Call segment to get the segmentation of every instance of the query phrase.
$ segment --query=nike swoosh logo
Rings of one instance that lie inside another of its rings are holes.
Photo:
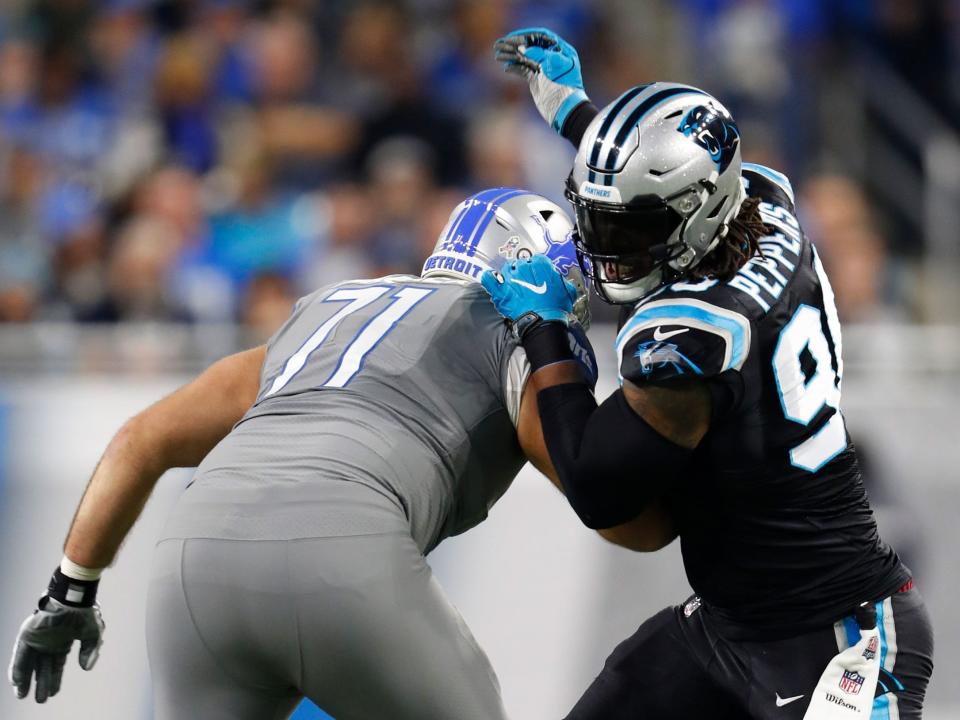
[[[804,697],[803,694],[787,698],[781,698],[777,692],[776,697],[776,706],[781,707],[789,704]]]
[[[517,279],[511,279],[512,282],[528,289],[533,292],[537,294],[544,294],[546,291],[546,282],[542,282],[538,285],[534,285],[530,283]]]
[[[654,340],[658,341],[662,341],[674,336],[688,331],[690,328],[684,328],[673,331],[667,332],[662,332],[660,327],[658,326],[655,330],[653,334]]]

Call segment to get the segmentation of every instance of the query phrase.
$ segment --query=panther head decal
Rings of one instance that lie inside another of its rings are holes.
[[[718,172],[722,173],[729,165],[733,158],[739,143],[739,131],[732,117],[720,109],[710,106],[698,105],[686,113],[677,129],[702,147],[706,149],[717,166]]]

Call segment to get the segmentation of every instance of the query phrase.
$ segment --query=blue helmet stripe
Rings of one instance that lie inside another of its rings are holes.
[[[451,238],[455,236],[455,233],[459,226],[459,225],[470,206],[465,205],[460,211],[453,222],[451,222],[450,228],[444,238],[444,245],[446,245],[450,242]]]
[[[622,94],[608,113],[599,130],[588,163],[588,167],[596,167],[599,160],[599,156],[602,146],[602,140],[609,130],[616,117],[624,108],[630,102],[650,86],[648,85],[642,85],[629,90]],[[591,170],[590,182],[594,181],[593,171]]]
[[[452,224],[445,239],[445,247],[454,252],[461,252],[472,256],[473,252],[468,246],[466,238],[471,234],[487,209],[487,202],[501,195],[506,189],[502,188],[493,188],[481,192],[467,199],[466,206],[458,216],[456,222]],[[459,235],[460,242],[455,241]]]
[[[462,239],[452,247],[453,251],[463,253],[469,256],[473,254],[473,251],[469,244],[468,239],[471,235],[487,210],[487,202],[475,201],[464,216],[458,229],[458,232],[455,238],[459,236]]]
[[[513,188],[497,188],[500,194],[491,199],[489,199],[485,205],[480,205],[485,211],[478,220],[468,243],[466,254],[472,256],[475,252],[477,246],[487,227],[495,215],[498,204],[520,195],[527,194],[527,191]],[[467,231],[465,227],[464,235]]]
[[[605,162],[605,169],[611,171],[615,168],[621,147],[629,134],[645,115],[660,104],[673,97],[684,94],[695,94],[706,95],[703,91],[687,87],[674,87],[655,93],[638,105],[621,126],[615,137]]]

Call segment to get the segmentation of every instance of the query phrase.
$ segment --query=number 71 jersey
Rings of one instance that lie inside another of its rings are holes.
[[[794,214],[793,195],[787,178],[767,168],[744,163],[748,195],[760,199],[760,213],[771,233],[760,241],[762,255],[752,259],[729,281],[676,282],[642,300],[622,325],[616,343],[621,379],[637,385],[652,383],[663,385],[695,377],[707,382],[713,403],[711,427],[695,454],[695,471],[670,499],[680,527],[686,570],[694,590],[717,607],[731,608],[730,616],[755,626],[796,625],[798,615],[812,622],[829,622],[862,601],[896,587],[903,570],[893,552],[880,542],[840,407],[843,372],[841,331],[831,287],[813,245],[803,234]],[[750,607],[750,613],[738,618],[738,609]]]
[[[322,493],[339,491],[338,485],[364,485],[394,500],[422,551],[427,552],[447,536],[462,532],[484,519],[490,507],[504,493],[525,461],[514,426],[528,368],[522,351],[478,282],[396,275],[372,280],[344,281],[301,298],[290,317],[268,343],[257,400],[227,439],[201,466],[205,476],[252,477],[270,496],[284,498],[288,506],[296,505],[300,532],[326,532],[328,520],[318,517],[326,511]],[[269,527],[274,539],[285,530]],[[277,492],[269,494],[270,482],[276,482]]]

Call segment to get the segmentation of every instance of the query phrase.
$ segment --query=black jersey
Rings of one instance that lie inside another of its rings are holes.
[[[760,198],[762,218],[775,231],[759,243],[764,254],[749,261],[731,281],[674,282],[640,301],[621,328],[616,342],[621,378],[636,384],[668,383],[677,378],[698,377],[709,381],[715,402],[711,428],[695,452],[693,467],[685,481],[671,492],[669,503],[678,525],[686,571],[691,586],[718,615],[746,632],[775,633],[836,620],[861,602],[886,597],[910,577],[893,550],[880,540],[840,408],[843,369],[841,332],[831,288],[813,245],[803,234],[795,216],[792,191],[786,177],[765,167],[743,164],[749,196]]]

